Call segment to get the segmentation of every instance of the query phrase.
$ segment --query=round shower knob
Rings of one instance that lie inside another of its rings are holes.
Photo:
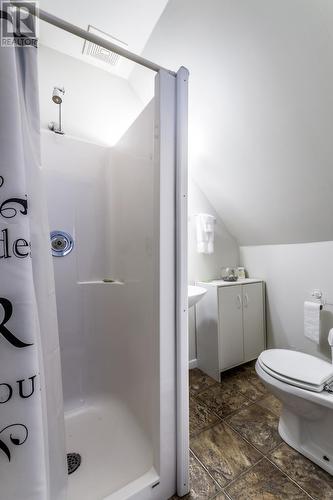
[[[51,247],[52,255],[56,257],[62,257],[68,255],[73,249],[74,245],[74,241],[70,234],[59,230],[50,232],[51,243]]]

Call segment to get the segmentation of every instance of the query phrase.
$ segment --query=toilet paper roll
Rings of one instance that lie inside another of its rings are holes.
[[[321,304],[319,303],[309,301],[304,301],[304,336],[319,345],[320,333],[320,316]]]

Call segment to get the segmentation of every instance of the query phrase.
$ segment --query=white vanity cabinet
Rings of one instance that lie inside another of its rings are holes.
[[[213,378],[220,381],[220,372],[254,359],[265,349],[266,343],[264,281],[254,279],[244,279],[232,283],[219,280],[208,282],[198,282],[197,285],[207,289],[207,293],[196,306],[197,354],[198,367]]]

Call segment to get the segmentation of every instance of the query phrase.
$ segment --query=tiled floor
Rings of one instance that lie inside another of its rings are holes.
[[[198,369],[190,370],[190,432],[191,438],[190,471],[191,493],[182,499],[191,500],[252,500],[302,500],[311,498],[317,500],[333,500],[333,477],[318,467],[284,443],[278,435],[277,427],[281,407],[279,402],[273,395],[269,394],[256,375],[253,362],[223,373],[221,383],[217,383]],[[172,500],[179,499],[175,495]]]

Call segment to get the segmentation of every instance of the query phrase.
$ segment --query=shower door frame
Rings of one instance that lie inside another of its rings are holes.
[[[188,108],[188,69],[181,67],[176,75],[164,70],[159,71],[155,81],[156,114],[155,119],[155,159],[159,176],[156,192],[159,196],[159,261],[158,265],[159,283],[159,334],[160,368],[160,426],[159,430],[160,450],[158,467],[160,475],[161,494],[167,481],[172,488],[171,495],[177,490],[179,497],[189,493],[189,405],[188,382],[188,309],[187,286],[187,197],[188,183],[187,160]]]
[[[188,363],[189,356],[188,319],[188,86],[189,72],[184,66],[178,70],[176,77],[176,362],[177,396],[177,494],[182,497],[189,492],[189,386]]]

